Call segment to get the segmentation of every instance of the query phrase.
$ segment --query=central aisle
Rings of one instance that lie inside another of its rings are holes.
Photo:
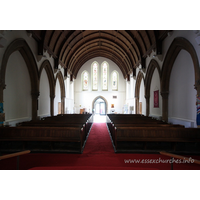
[[[88,138],[84,149],[83,154],[101,154],[110,153],[114,154],[114,149],[112,145],[112,144],[107,128],[106,123],[93,123],[93,125]]]

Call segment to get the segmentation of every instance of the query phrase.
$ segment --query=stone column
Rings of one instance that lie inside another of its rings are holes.
[[[35,91],[31,93],[32,97],[32,120],[36,120],[38,117],[38,112],[37,114],[38,108],[38,102],[39,92],[37,91]]]
[[[169,91],[163,91],[161,92],[162,100],[162,120],[166,121],[167,123],[168,121],[168,99]]]
[[[54,103],[55,95],[50,95],[50,112],[51,116],[54,116]]]
[[[135,107],[136,113],[134,114],[139,114],[139,97],[135,96]]]
[[[196,123],[198,128],[200,128],[200,122],[198,121],[200,121],[199,117],[200,119],[200,79],[197,81],[196,82],[194,86],[197,91],[196,102]]]
[[[64,114],[65,114],[65,96],[61,96],[61,113]]]
[[[145,95],[146,101],[146,116],[149,116],[149,110],[150,108],[149,103],[150,95]]]
[[[3,107],[4,107],[3,102],[3,91],[6,87],[5,83],[1,80],[0,81],[0,126],[3,126],[5,119],[5,115]]]

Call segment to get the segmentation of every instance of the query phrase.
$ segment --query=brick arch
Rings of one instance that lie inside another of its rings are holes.
[[[108,103],[106,99],[102,96],[97,96],[92,102],[92,111],[94,109],[94,105],[96,100],[101,99],[103,99],[105,101],[106,105],[106,115],[108,112]]]
[[[53,70],[51,65],[49,61],[47,60],[45,60],[41,65],[40,69],[39,70],[39,80],[40,82],[41,75],[43,70],[45,70],[47,74],[48,79],[50,88],[50,112],[52,117],[54,114],[54,106],[55,90],[55,80]]]
[[[19,51],[23,58],[27,66],[30,77],[31,85],[32,105],[32,119],[37,119],[37,109],[39,93],[39,76],[37,64],[35,60],[34,56],[29,46],[25,40],[23,39],[17,39],[10,43],[10,44],[5,51],[5,53],[4,53],[1,65],[0,78],[0,102],[3,102],[3,91],[6,87],[5,80],[5,76],[8,59],[9,59],[10,55],[16,51]]]
[[[197,55],[195,50],[193,46],[189,41],[184,38],[180,37],[178,37],[174,39],[167,52],[163,65],[161,75],[161,90],[162,100],[162,116],[163,120],[168,121],[168,103],[169,85],[171,72],[175,61],[177,57],[181,50],[183,50],[187,51],[190,55],[192,59],[194,68],[195,76],[195,89],[197,89],[197,94],[200,95],[200,74],[199,63]]]
[[[64,79],[62,74],[60,70],[56,75],[55,83],[54,87],[54,91],[55,93],[56,82],[58,78],[60,86],[61,92],[61,114],[65,114],[65,88]]]
[[[136,80],[135,91],[135,102],[136,114],[140,113],[139,112],[139,102],[140,88],[141,82],[143,78],[144,81],[144,76],[142,72],[139,72]],[[144,86],[145,88],[145,85]]]
[[[161,71],[159,65],[156,60],[152,59],[150,62],[146,73],[144,85],[145,85],[145,90],[146,106],[146,115],[149,116],[149,107],[150,91],[151,83],[153,75],[153,74],[156,68],[158,70],[160,81],[161,79]]]

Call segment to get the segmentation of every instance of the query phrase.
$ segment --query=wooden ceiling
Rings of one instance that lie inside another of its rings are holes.
[[[30,30],[26,32],[31,33],[33,37],[38,43],[38,55],[43,55],[43,52],[46,51],[54,58],[55,62],[55,68],[58,68],[58,64],[65,68],[65,72],[71,74],[73,78],[76,78],[78,72],[82,65],[90,59],[101,56],[101,57],[105,57],[111,60],[117,64],[121,70],[126,79],[132,72],[135,73],[135,69],[141,64],[144,69],[145,67],[145,58],[154,50],[157,55],[162,54],[162,41],[167,35],[169,31],[163,30],[94,30]]]

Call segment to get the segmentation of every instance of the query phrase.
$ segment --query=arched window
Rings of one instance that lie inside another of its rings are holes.
[[[89,73],[87,71],[83,71],[82,76],[82,89],[83,91],[87,91],[89,86],[89,82],[88,84],[89,80]]]
[[[109,64],[108,63],[104,61],[101,66],[102,75],[101,80],[102,78],[102,90],[107,91],[108,89],[108,76]]]
[[[98,64],[96,61],[92,63],[92,90],[98,90]]]
[[[118,89],[118,78],[119,76],[117,71],[113,71],[111,75],[112,79],[112,83],[111,86],[112,84],[112,89],[113,91],[117,91]]]

